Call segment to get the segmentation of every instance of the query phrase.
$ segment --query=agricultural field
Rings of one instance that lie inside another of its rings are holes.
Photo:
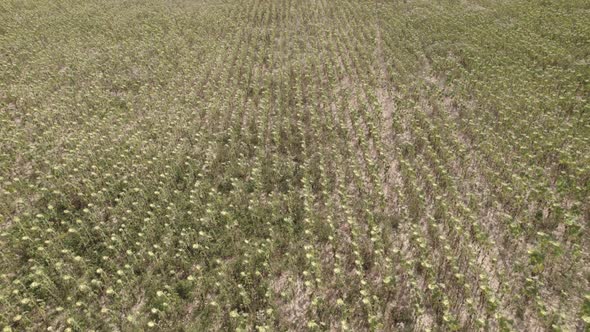
[[[590,1],[580,0],[0,0],[0,329],[14,331],[590,331]]]

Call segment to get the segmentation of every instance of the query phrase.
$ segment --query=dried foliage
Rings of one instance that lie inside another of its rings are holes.
[[[590,103],[590,2],[582,0],[529,1],[239,0],[4,0],[0,2],[0,325],[6,331],[206,331],[305,331],[476,331],[582,331],[590,325]]]

